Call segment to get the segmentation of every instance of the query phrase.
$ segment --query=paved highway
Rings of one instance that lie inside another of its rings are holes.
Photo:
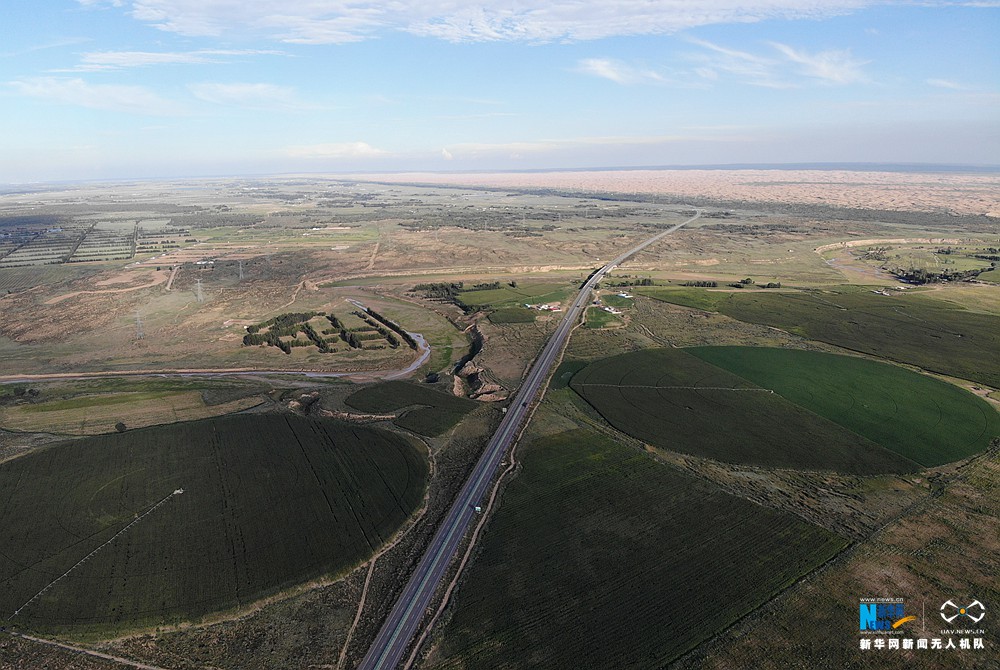
[[[397,667],[418,628],[432,597],[468,527],[476,515],[474,508],[483,499],[504,455],[515,440],[521,426],[527,417],[532,403],[568,339],[569,335],[589,303],[592,290],[605,274],[633,255],[699,217],[702,213],[696,210],[695,216],[656,235],[622,254],[598,270],[584,285],[552,336],[547,343],[514,398],[498,428],[456,499],[370,649],[359,666],[359,670],[389,670]]]

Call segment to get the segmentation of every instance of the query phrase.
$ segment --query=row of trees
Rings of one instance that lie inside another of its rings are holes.
[[[924,268],[911,268],[907,269],[897,268],[891,271],[898,278],[909,283],[916,284],[920,284],[937,283],[951,281],[958,281],[975,278],[985,270],[983,269],[974,269],[961,271],[957,270],[945,270],[938,272],[928,270]]]
[[[376,312],[370,308],[366,308],[366,313],[399,335],[402,340],[412,349],[417,350],[417,343],[410,335],[397,324],[387,318]]]
[[[282,314],[259,324],[247,326],[247,332],[252,334],[257,333],[262,329],[270,327],[272,332],[276,330],[287,330],[294,327],[296,331],[285,333],[287,335],[291,335],[297,332],[299,324],[306,322],[316,316],[325,316],[325,312],[303,312],[299,313],[290,313]]]

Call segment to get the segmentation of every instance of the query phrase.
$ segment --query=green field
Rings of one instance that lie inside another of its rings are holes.
[[[694,288],[637,287],[636,291],[660,300],[708,311],[716,311],[739,320],[777,327],[805,337],[900,362],[912,364],[930,371],[1000,387],[1000,320],[998,316],[970,311],[951,303],[920,295],[884,296],[874,294],[862,287],[838,287],[828,290],[768,293],[756,291],[748,293],[716,291]]]
[[[874,362],[867,359],[810,351],[756,347],[700,347],[685,350],[701,359],[775,392],[790,401],[855,432],[925,467],[931,467],[966,458],[986,448],[992,438],[1000,435],[1000,415],[986,402],[959,387],[894,365]]]
[[[995,283],[1000,283],[1000,270],[995,269],[979,274],[977,278],[978,280],[983,281]]]
[[[525,308],[512,307],[498,309],[490,313],[488,318],[492,323],[497,324],[528,323],[534,322],[536,317],[536,311]]]
[[[504,307],[521,305],[525,303],[536,304],[564,301],[570,293],[571,289],[566,283],[559,283],[545,282],[540,283],[530,282],[519,282],[517,288],[504,284],[499,289],[481,290],[467,290],[459,292],[458,297],[461,302],[474,308],[493,307]]]
[[[617,327],[621,325],[622,321],[620,317],[605,311],[601,308],[597,307],[590,307],[586,310],[584,327],[594,329],[613,327]]]
[[[137,430],[60,444],[0,465],[0,539],[0,614],[5,620],[48,584],[66,574],[6,624],[20,628],[77,633],[111,631],[199,617],[210,612],[237,607],[324,574],[339,572],[363,560],[391,536],[421,502],[428,472],[425,460],[409,439],[385,431],[283,415],[243,415]],[[175,489],[183,489],[122,534],[116,534]],[[79,561],[106,543],[98,552],[74,569]]]
[[[550,388],[557,389],[568,388],[571,379],[575,374],[590,364],[586,361],[572,360],[563,360],[556,369],[551,378],[550,384]]]
[[[395,425],[425,436],[436,436],[448,430],[460,421],[466,414],[480,405],[475,401],[441,392],[427,386],[399,381],[390,381],[360,389],[345,399],[346,404],[361,411],[371,413],[387,413],[409,408],[394,420]]]
[[[893,452],[859,434],[732,373],[704,361],[683,349],[649,349],[596,361],[573,377],[570,386],[616,428],[654,446],[722,461],[768,467],[829,470],[853,474],[898,473],[917,470],[918,464]]]
[[[634,306],[634,299],[630,298],[625,298],[613,293],[605,293],[600,296],[601,302],[606,305],[618,308],[630,308]]]
[[[575,669],[582,668],[660,668],[753,609],[848,545],[846,540],[788,514],[747,502],[593,432],[575,429],[532,443],[523,454],[522,470],[505,491],[503,503],[482,540],[481,551],[456,595],[452,618],[442,633],[439,649],[426,666],[437,669],[492,670],[515,668]]]

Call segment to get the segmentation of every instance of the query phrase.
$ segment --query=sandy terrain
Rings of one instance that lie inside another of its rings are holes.
[[[366,175],[366,179],[403,183],[409,182],[507,187],[533,187],[668,195],[754,202],[785,202],[856,208],[975,214],[1000,216],[1000,175],[990,174],[868,172],[804,170],[648,170],[475,174],[445,174],[417,173]]]

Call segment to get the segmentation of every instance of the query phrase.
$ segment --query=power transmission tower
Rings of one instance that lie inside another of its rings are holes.
[[[243,262],[241,258],[238,262],[239,262],[239,280],[243,281],[244,277],[243,266]]]
[[[197,278],[196,283],[196,299],[199,303],[204,301],[202,289],[202,280]]]
[[[143,324],[139,311],[137,309],[136,314],[136,340],[140,340],[144,339],[144,335]]]

